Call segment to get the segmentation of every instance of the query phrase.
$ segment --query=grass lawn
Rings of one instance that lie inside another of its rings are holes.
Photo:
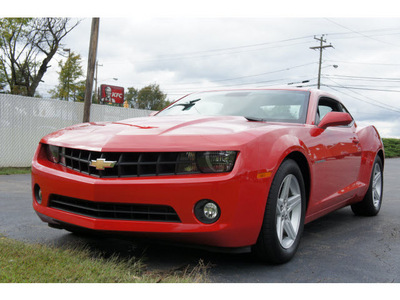
[[[195,266],[185,266],[178,269],[167,271],[147,271],[145,266],[141,261],[134,258],[130,259],[121,259],[117,257],[105,258],[98,254],[91,253],[88,249],[70,248],[59,248],[42,245],[25,243],[0,236],[0,283],[156,283],[160,282],[165,283],[190,283],[207,282],[207,275],[208,267],[201,261]]]
[[[20,167],[22,168],[16,167],[0,167],[0,175],[4,175],[21,174],[28,174],[31,172],[31,168],[29,167]]]

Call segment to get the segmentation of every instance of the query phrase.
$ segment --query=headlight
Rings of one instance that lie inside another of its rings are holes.
[[[48,160],[49,160],[54,163],[58,163],[60,160],[60,147],[51,145],[47,145],[46,150]]]
[[[200,171],[204,173],[211,173],[230,172],[233,168],[236,157],[236,151],[209,151],[207,152],[201,152],[197,153],[197,165]]]
[[[215,173],[230,172],[233,168],[236,159],[237,151],[208,151],[206,152],[183,152],[178,154],[177,161],[177,166],[176,173],[180,174],[191,173]]]
[[[196,164],[196,156],[195,152],[181,152],[183,153],[179,153],[177,160],[177,173],[194,173],[198,172]]]

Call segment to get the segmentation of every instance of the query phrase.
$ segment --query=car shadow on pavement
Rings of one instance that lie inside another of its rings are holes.
[[[335,258],[350,259],[347,249],[355,243],[358,236],[357,232],[368,219],[355,217],[349,208],[344,208],[319,219],[306,225],[304,231],[301,243],[297,253],[293,260],[283,265],[270,265],[259,261],[250,253],[235,254],[229,253],[212,252],[182,244],[177,245],[165,242],[127,237],[116,237],[105,235],[92,235],[67,233],[53,240],[54,246],[61,246],[84,247],[90,250],[96,256],[100,255],[106,258],[113,256],[117,256],[123,259],[140,259],[147,270],[169,270],[189,265],[194,266],[201,261],[208,266],[211,280],[217,282],[319,282],[311,272],[309,277],[303,276],[311,269],[322,262],[335,264]],[[296,277],[296,272],[304,275]],[[331,279],[331,281],[337,282],[339,280]]]

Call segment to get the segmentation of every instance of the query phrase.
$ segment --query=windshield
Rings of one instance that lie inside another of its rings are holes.
[[[305,91],[275,90],[251,90],[247,91],[224,91],[197,93],[189,95],[176,102],[164,110],[157,114],[157,116],[178,115],[234,116],[242,116],[253,121],[267,121],[280,122],[305,123],[307,110],[308,106],[309,92]]]

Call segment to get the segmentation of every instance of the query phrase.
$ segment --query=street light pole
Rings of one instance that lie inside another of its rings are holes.
[[[99,101],[99,95],[97,87],[98,81],[98,68],[99,66],[103,66],[103,65],[98,63],[98,61],[96,61],[95,78],[94,77],[95,83],[95,91],[94,93],[95,97],[94,97],[96,101],[93,102],[97,103],[101,103]]]

